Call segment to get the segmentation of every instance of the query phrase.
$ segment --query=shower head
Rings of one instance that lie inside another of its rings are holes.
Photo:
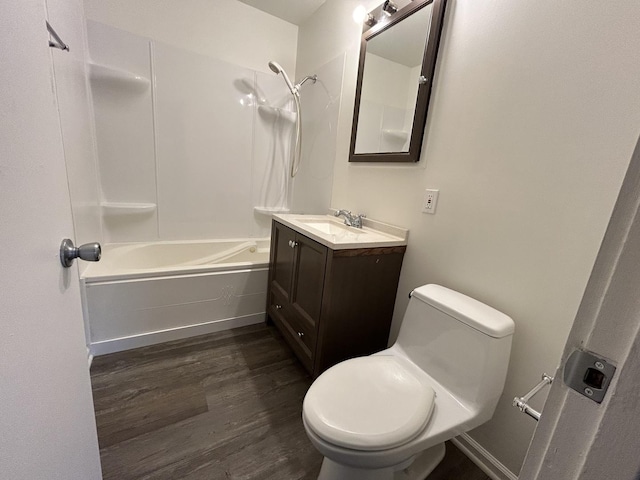
[[[271,61],[268,64],[270,69],[275,73],[278,74],[283,71],[283,69],[277,62]]]
[[[297,95],[299,90],[293,85],[285,71],[277,62],[270,61],[268,65],[273,72],[277,74],[282,74],[283,77],[287,86],[290,90],[293,95]]]

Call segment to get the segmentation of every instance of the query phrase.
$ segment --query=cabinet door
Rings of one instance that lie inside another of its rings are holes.
[[[294,310],[303,322],[315,332],[321,309],[327,253],[328,248],[302,235],[298,234],[295,241],[296,265],[294,272],[293,284],[290,301]]]
[[[272,227],[272,256],[271,263],[272,267],[271,278],[271,288],[276,288],[287,303],[291,301],[291,289],[295,256],[295,248],[293,247],[296,235],[294,231],[274,221]]]

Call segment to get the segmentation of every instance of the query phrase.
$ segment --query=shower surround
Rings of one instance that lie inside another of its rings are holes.
[[[258,241],[261,252],[268,248],[262,240],[270,236],[270,211],[326,212],[330,204],[335,138],[344,63],[344,54],[317,68],[318,82],[305,88],[302,97],[302,124],[306,137],[298,177],[293,181],[289,175],[294,140],[296,115],[291,95],[284,82],[270,71],[261,72],[88,20],[88,39],[91,61],[89,69],[96,131],[105,263],[87,268],[82,278],[89,347],[95,355],[262,321],[266,296],[265,264],[258,253],[238,262],[203,262],[195,270],[190,266],[161,260],[172,244],[172,253],[193,251],[195,243],[208,248],[238,238],[236,246]],[[141,258],[152,259],[157,256],[154,268],[139,268]],[[146,247],[130,249],[132,241]],[[117,262],[119,270],[114,274],[112,268]]]
[[[290,156],[291,122],[272,122],[258,114],[257,106],[291,110],[289,90],[273,74],[259,72],[145,38],[98,23],[88,21],[89,48],[93,64],[91,82],[94,105],[105,237],[107,243],[141,241],[252,237],[265,237],[268,233],[268,219],[254,214],[253,207],[276,199],[260,199],[262,174],[268,166],[281,170]],[[118,82],[101,73],[104,68],[118,72],[127,72],[133,77]]]

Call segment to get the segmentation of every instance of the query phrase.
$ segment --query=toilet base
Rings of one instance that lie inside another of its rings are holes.
[[[437,465],[441,462],[445,454],[445,446],[443,442],[428,449],[416,456],[414,461],[406,468],[398,470],[401,466],[390,467],[378,469],[362,469],[337,463],[325,457],[323,461],[318,480],[422,480],[434,470]]]

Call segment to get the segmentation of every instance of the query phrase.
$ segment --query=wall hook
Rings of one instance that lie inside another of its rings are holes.
[[[46,20],[46,26],[48,31],[50,35],[54,38],[55,42],[50,40],[49,41],[49,46],[53,48],[58,48],[62,50],[70,51],[69,46],[63,42],[50,24]]]

